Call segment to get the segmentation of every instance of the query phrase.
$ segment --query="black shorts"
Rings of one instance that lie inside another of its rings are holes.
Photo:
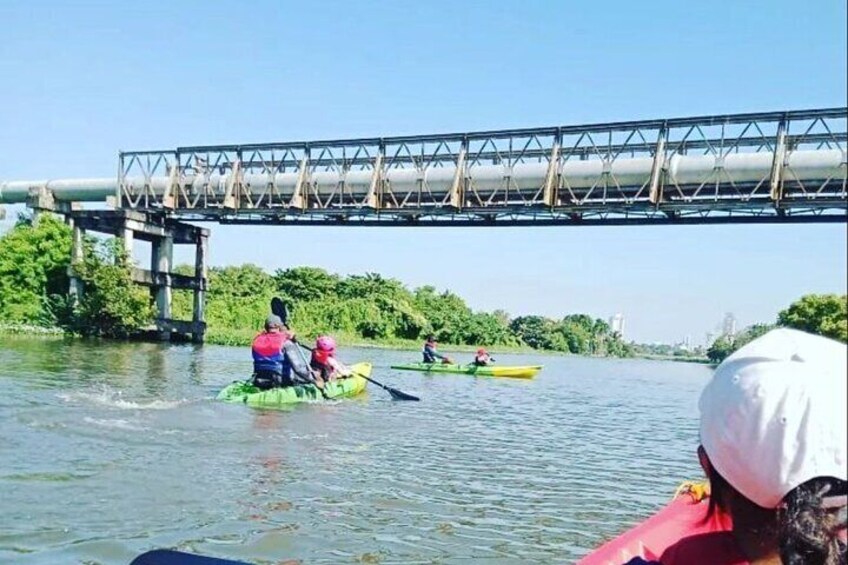
[[[279,373],[267,371],[260,371],[253,374],[252,384],[261,390],[268,390],[273,388],[293,386],[294,384],[288,376]]]

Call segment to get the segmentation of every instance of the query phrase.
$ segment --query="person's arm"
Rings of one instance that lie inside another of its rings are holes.
[[[302,383],[312,383],[314,379],[311,368],[304,363],[304,359],[297,350],[298,345],[294,341],[288,340],[283,347],[283,353],[286,357],[288,362],[294,373]]]
[[[340,375],[345,376],[350,376],[351,370],[345,365],[333,357],[328,357],[328,364],[332,369]]]

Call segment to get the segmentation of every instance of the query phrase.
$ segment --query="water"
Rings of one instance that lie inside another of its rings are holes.
[[[360,399],[304,405],[285,411],[262,411],[213,401],[218,390],[248,370],[248,352],[238,348],[106,343],[0,337],[0,561],[27,564],[125,564],[144,550],[166,547],[260,563],[279,563],[288,559],[310,563],[569,563],[661,506],[682,480],[701,477],[696,458],[698,394],[711,373],[705,366],[640,360],[614,360],[536,355],[496,355],[500,364],[545,364],[535,381],[479,379],[461,375],[434,376],[389,370],[389,364],[415,360],[413,353],[367,349],[341,350],[344,361],[372,360],[376,379],[421,397],[423,402],[392,402],[388,394],[373,385]]]

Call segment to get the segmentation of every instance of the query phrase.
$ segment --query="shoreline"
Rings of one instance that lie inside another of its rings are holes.
[[[508,346],[500,345],[486,348],[491,354],[539,354],[547,356],[580,357],[603,359],[637,359],[710,365],[708,358],[668,356],[644,354],[636,354],[626,357],[619,357],[607,355],[580,355],[558,351],[534,349],[525,345]],[[167,343],[141,339],[118,340],[103,338],[85,338],[69,334],[58,328],[49,328],[24,324],[0,323],[0,336],[19,337],[31,337],[73,339],[106,339],[111,342],[126,341],[124,342]],[[421,345],[415,340],[392,340],[381,342],[365,340],[361,338],[340,334],[336,339],[341,347],[352,347],[372,349],[419,352]],[[258,331],[250,330],[213,330],[207,332],[207,339],[204,344],[231,347],[247,347]],[[478,347],[469,345],[444,343],[444,350],[451,353],[475,353]]]

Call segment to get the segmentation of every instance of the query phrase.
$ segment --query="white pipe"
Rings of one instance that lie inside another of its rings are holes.
[[[770,151],[755,153],[732,153],[725,156],[722,163],[713,155],[673,155],[668,159],[665,183],[684,185],[719,181],[737,183],[758,182],[770,176],[773,155]],[[46,187],[57,201],[103,201],[117,192],[116,178],[73,179],[0,182],[0,203],[16,203],[25,202],[31,188]],[[548,163],[518,163],[511,168],[503,165],[478,165],[468,167],[468,176],[474,189],[482,196],[504,187],[508,181],[510,188],[539,189],[545,182]],[[839,149],[796,151],[790,153],[785,168],[785,177],[793,180],[810,181],[842,178],[845,174],[845,154]],[[437,195],[447,193],[452,185],[457,170],[453,167],[430,167],[422,171],[413,168],[389,169],[383,175],[392,191],[399,195],[416,190],[419,184]],[[329,196],[344,182],[346,192],[365,196],[372,182],[372,170],[358,170],[345,173],[322,171],[312,173],[309,179],[319,194]],[[604,170],[604,163],[598,159],[590,160],[566,159],[561,164],[559,173],[571,189],[586,189],[600,183]],[[648,183],[653,163],[653,158],[618,158],[609,165],[609,174],[620,187],[640,187]],[[291,198],[298,179],[298,172],[272,174],[262,173],[245,173],[243,180],[255,193],[273,183],[277,193]],[[202,192],[205,184],[210,192],[225,194],[230,175],[216,174],[197,174],[183,179],[190,191]],[[162,194],[170,181],[166,176],[151,177],[151,187],[155,193]],[[143,176],[126,179],[137,187],[144,184]]]

